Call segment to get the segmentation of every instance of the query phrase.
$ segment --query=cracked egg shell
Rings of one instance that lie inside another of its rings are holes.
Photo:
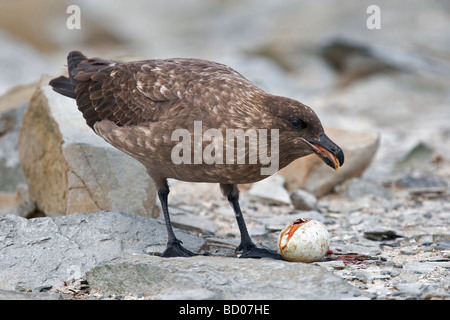
[[[321,260],[324,257],[328,250],[330,242],[330,236],[325,226],[321,223],[313,219],[307,218],[301,218],[292,222],[281,231],[278,240],[278,250],[283,257],[288,261],[303,262],[312,262]]]

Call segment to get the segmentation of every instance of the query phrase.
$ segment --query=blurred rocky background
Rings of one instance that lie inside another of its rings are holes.
[[[161,222],[152,181],[138,178],[146,176],[139,164],[107,145],[87,128],[73,101],[57,95],[47,85],[49,78],[65,72],[66,56],[70,50],[82,50],[86,55],[128,60],[177,57],[203,58],[228,64],[268,92],[297,99],[310,106],[317,112],[331,138],[344,148],[346,164],[336,174],[313,156],[298,160],[275,176],[253,185],[242,186],[242,203],[252,236],[269,247],[274,246],[276,234],[284,225],[300,216],[309,216],[325,223],[331,232],[332,247],[326,261],[317,263],[329,270],[329,275],[362,291],[343,290],[347,295],[374,298],[449,298],[450,232],[448,225],[450,211],[448,186],[450,182],[450,3],[445,0],[314,1],[224,0],[118,1],[0,0],[0,191],[0,289],[26,291],[89,292],[81,287],[61,289],[65,280],[74,279],[65,269],[75,265],[82,279],[95,264],[86,264],[72,258],[62,265],[58,253],[17,267],[17,257],[29,258],[29,244],[56,247],[44,237],[58,239],[60,231],[45,232],[50,225],[82,225],[79,214],[95,213],[81,221],[102,221],[106,209],[126,224],[133,218],[117,212],[130,212]],[[175,226],[198,235],[192,242],[192,248],[204,248],[222,255],[232,252],[238,241],[232,210],[215,186],[172,181],[171,204]],[[99,267],[88,275],[91,292],[102,292],[95,297],[105,297],[105,292],[152,298],[241,298],[231,286],[227,290],[199,285],[191,290],[178,290],[176,295],[167,295],[173,288],[157,294],[127,286],[127,292],[119,291],[124,286],[101,282],[108,278]],[[115,244],[94,261],[108,262],[120,253],[158,253],[166,240],[160,238],[158,243],[129,250]],[[367,23],[373,13],[366,10],[373,3],[380,8],[380,29],[369,29]],[[42,275],[43,266],[38,263],[54,263],[59,272]],[[82,248],[75,253],[87,259],[97,253],[84,250],[78,239],[71,238]],[[70,29],[78,12],[67,9],[72,5],[80,9],[79,29]],[[124,258],[120,266],[150,265],[152,261],[130,262]],[[83,239],[86,248],[103,239]],[[82,234],[88,238],[95,226],[107,224],[106,219]],[[124,232],[108,230],[108,240]],[[323,297],[322,291],[310,294],[310,298]],[[270,294],[255,294],[251,297],[272,298]],[[344,292],[327,298],[346,298]],[[26,278],[20,276],[24,269],[30,272]],[[134,234],[123,238],[135,242]]]

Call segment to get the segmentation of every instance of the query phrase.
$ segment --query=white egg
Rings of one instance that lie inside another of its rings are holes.
[[[330,236],[325,226],[321,223],[313,219],[307,218],[301,218],[292,222],[281,231],[278,240],[278,249],[281,255],[288,261],[305,262],[312,262],[321,260],[328,251],[330,242]]]

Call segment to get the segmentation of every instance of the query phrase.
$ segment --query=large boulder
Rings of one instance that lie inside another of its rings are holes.
[[[89,213],[105,210],[127,211],[146,216],[154,216],[158,212],[155,208],[156,190],[154,184],[142,164],[111,146],[93,132],[86,124],[73,99],[67,98],[54,92],[48,84],[50,77],[44,76],[33,96],[24,117],[19,139],[19,155],[22,168],[28,184],[31,200],[35,202],[39,210],[50,216],[64,215],[78,212]]]

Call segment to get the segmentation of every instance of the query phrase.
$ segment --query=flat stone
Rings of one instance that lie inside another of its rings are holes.
[[[436,249],[441,250],[450,250],[450,240],[444,240],[436,242],[435,247]]]
[[[342,255],[351,254],[356,254],[362,256],[375,256],[381,253],[381,249],[377,246],[371,246],[359,244],[346,243],[338,242],[339,241],[334,242],[332,241],[330,245],[330,250],[334,252],[335,253]]]
[[[125,255],[117,259],[95,267],[86,274],[90,287],[101,292],[120,294],[141,292],[156,299],[189,299],[190,293],[200,299],[275,299],[279,300],[290,299],[342,299],[367,298],[369,297],[350,285],[324,268],[313,264],[293,263],[271,260],[227,258],[223,257],[206,257],[200,256],[189,258],[179,258],[163,259],[159,257],[139,255]]]
[[[398,283],[394,285],[394,287],[408,297],[412,298],[415,297],[419,297],[424,287],[424,284],[420,283]]]
[[[154,184],[142,164],[111,146],[93,132],[86,124],[73,99],[66,98],[54,92],[48,84],[50,77],[44,76],[32,98],[24,117],[19,139],[19,155],[22,168],[28,183],[31,200],[35,202],[38,208],[48,216],[64,215],[79,212],[88,213],[106,210],[133,212],[145,216],[154,216],[156,193]]]
[[[364,232],[364,237],[367,239],[376,241],[393,240],[400,237],[404,237],[403,236],[400,231],[387,227],[374,227],[372,226],[371,228],[365,231]]]

